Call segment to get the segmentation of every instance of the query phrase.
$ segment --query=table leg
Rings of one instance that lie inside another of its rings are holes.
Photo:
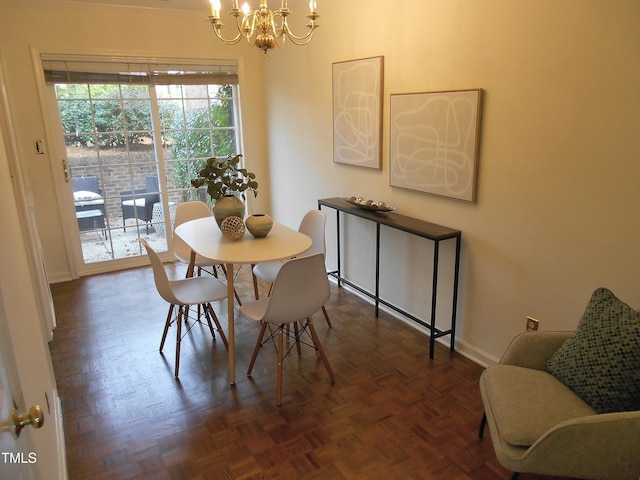
[[[228,353],[229,375],[229,382],[231,385],[235,385],[235,345],[234,322],[234,309],[235,305],[234,298],[234,265],[231,263],[226,264],[227,288],[228,311],[227,315],[228,323]]]
[[[376,223],[376,249],[375,272],[375,316],[379,318],[379,312],[380,296],[379,292],[380,268],[380,223]]]
[[[337,279],[337,286],[341,288],[341,248],[340,243],[341,239],[340,222],[340,211],[336,209],[336,219],[337,241],[336,247],[337,249],[337,270],[338,274]]]
[[[190,262],[188,266],[187,271],[186,277],[193,277],[195,266],[196,253],[192,249],[190,256]]]
[[[459,278],[460,258],[461,240],[461,236],[457,236],[456,239],[455,262],[453,298],[452,313],[451,327],[450,342],[450,351],[454,351],[455,339],[456,326],[457,306],[458,290]]]
[[[434,241],[433,267],[432,290],[432,304],[431,309],[430,332],[430,337],[429,358],[434,359],[434,353],[436,329],[436,313],[437,291],[438,272],[439,268],[438,261],[439,263],[439,241]]]

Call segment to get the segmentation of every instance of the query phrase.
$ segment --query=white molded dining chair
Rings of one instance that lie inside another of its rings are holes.
[[[206,217],[212,217],[212,214],[205,202],[197,201],[179,203],[176,207],[174,226],[174,230],[178,226],[188,221]],[[217,277],[216,267],[220,267],[226,277],[226,270],[224,265],[214,262],[196,254],[194,266],[197,276],[201,276],[203,270]],[[173,236],[172,249],[174,256],[183,263],[189,264],[191,256],[191,249],[180,237],[174,234]],[[238,305],[242,305],[240,298],[234,287],[234,294]],[[211,267],[211,271],[206,269]]]
[[[324,261],[326,250],[325,231],[327,214],[320,210],[310,210],[304,216],[299,226],[298,231],[310,237],[312,241],[312,245],[309,250],[305,251],[301,256],[309,256],[321,253]],[[252,270],[256,301],[259,297],[256,279],[257,278],[268,284],[273,284],[277,275],[286,261],[273,261],[255,265]],[[321,308],[327,324],[331,328],[331,322],[324,304]]]
[[[174,321],[177,327],[176,340],[175,377],[178,377],[179,370],[180,348],[182,338],[187,334],[199,319],[191,325],[187,325],[189,306],[199,305],[203,307],[208,326],[212,336],[215,341],[215,334],[211,320],[213,318],[224,345],[228,350],[228,342],[217,316],[210,303],[227,298],[226,286],[219,280],[211,276],[201,277],[191,277],[175,280],[169,280],[168,276],[159,256],[146,240],[142,239],[140,241],[146,249],[152,265],[156,287],[161,297],[170,304],[159,350],[162,352],[169,328]],[[184,321],[188,330],[182,335],[182,325]],[[176,306],[178,306],[177,315],[173,315]]]
[[[269,297],[245,304],[239,309],[243,314],[252,320],[261,322],[261,327],[247,373],[250,377],[267,328],[271,329],[268,341],[277,339],[277,405],[282,403],[282,379],[283,359],[293,349],[293,345],[284,353],[284,336],[289,334],[285,332],[285,326],[294,323],[294,333],[293,338],[300,356],[300,343],[314,347],[317,355],[322,361],[330,377],[331,384],[335,384],[335,377],[313,325],[312,314],[319,310],[330,296],[329,284],[325,269],[324,256],[321,252],[313,255],[295,258],[283,264],[276,277]],[[303,326],[298,330],[298,321]]]

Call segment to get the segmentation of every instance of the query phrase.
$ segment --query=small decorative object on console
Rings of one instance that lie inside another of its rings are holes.
[[[354,205],[361,208],[372,211],[379,212],[388,212],[393,211],[396,209],[394,206],[388,205],[382,201],[367,200],[362,197],[351,196],[351,197],[344,199]]]
[[[225,237],[231,240],[235,241],[240,239],[244,236],[245,232],[245,225],[241,217],[235,216],[230,216],[223,220],[220,227],[222,232]]]

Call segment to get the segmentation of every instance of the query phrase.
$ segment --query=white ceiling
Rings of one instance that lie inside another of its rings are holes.
[[[107,5],[118,5],[138,7],[159,8],[163,8],[189,10],[208,12],[211,8],[209,0],[40,0],[41,2],[52,3],[80,3],[85,4],[89,3]]]

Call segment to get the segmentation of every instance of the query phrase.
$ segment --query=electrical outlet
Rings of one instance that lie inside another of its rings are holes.
[[[533,317],[527,316],[526,327],[526,331],[537,331],[538,329],[539,321]]]

